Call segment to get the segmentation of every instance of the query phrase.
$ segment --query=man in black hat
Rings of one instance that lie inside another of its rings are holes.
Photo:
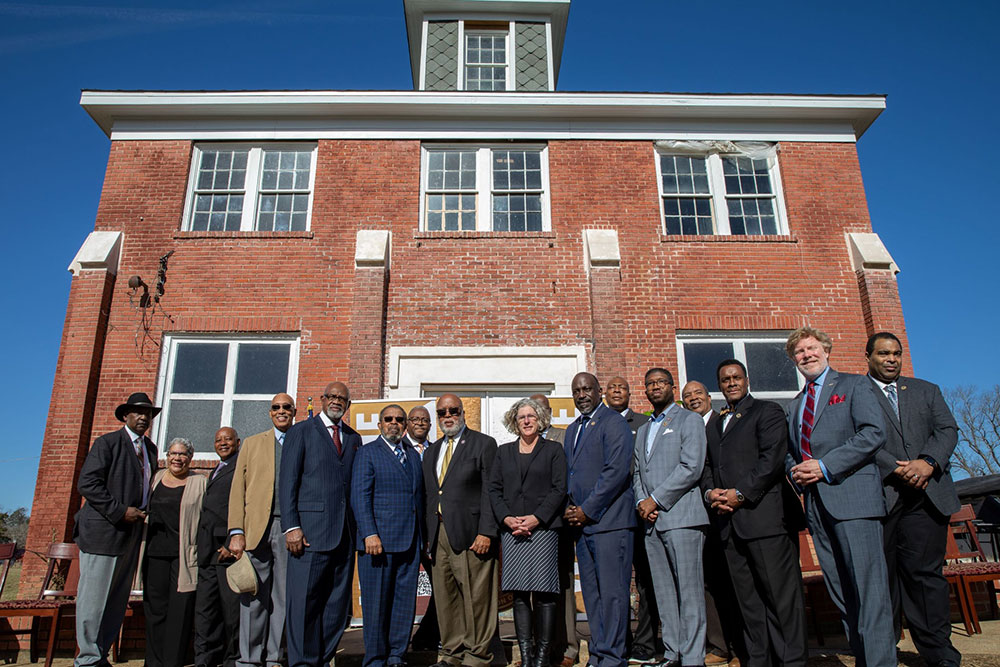
[[[74,667],[85,667],[108,664],[107,655],[123,621],[135,569],[150,490],[150,480],[157,461],[157,450],[152,441],[144,435],[159,412],[145,393],[133,393],[126,402],[115,409],[115,417],[125,425],[122,429],[100,436],[90,449],[79,476],[78,489],[86,502],[75,516],[74,539],[80,550],[80,574],[76,604],[76,630],[79,650]]]

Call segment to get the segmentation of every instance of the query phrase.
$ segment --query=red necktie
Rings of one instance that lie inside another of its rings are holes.
[[[342,446],[339,431],[339,424],[335,424],[329,427],[331,431],[333,442],[337,450],[338,456],[342,456]]]
[[[812,459],[810,440],[814,422],[815,400],[816,396],[815,393],[816,383],[811,380],[808,384],[807,395],[802,417],[800,445],[800,450],[804,459]]]

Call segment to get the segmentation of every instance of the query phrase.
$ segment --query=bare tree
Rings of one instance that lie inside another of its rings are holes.
[[[944,391],[945,396],[959,425],[959,441],[952,458],[955,465],[972,476],[977,476],[1000,473],[1000,385],[996,385],[989,389],[980,391],[976,386],[961,386]]]

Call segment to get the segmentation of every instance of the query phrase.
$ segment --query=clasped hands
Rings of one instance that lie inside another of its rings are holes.
[[[933,475],[935,469],[928,462],[922,459],[915,459],[913,460],[896,460],[897,468],[894,469],[893,473],[901,478],[910,486],[919,490],[924,490],[928,486],[930,479]]]
[[[659,514],[659,508],[655,501],[652,497],[648,497],[637,503],[637,513],[639,514],[640,518],[650,523],[654,523],[657,519]]]
[[[809,458],[792,467],[789,472],[792,481],[801,488],[805,487],[818,482],[824,479],[822,469],[817,459]]]
[[[713,488],[708,493],[708,500],[711,509],[714,509],[720,515],[727,514],[731,514],[743,504],[737,498],[736,489],[731,489]]]
[[[570,504],[566,508],[563,515],[564,520],[571,526],[580,527],[589,522],[589,519],[582,509],[578,506]]]
[[[530,536],[532,532],[540,523],[538,519],[535,515],[526,515],[524,516],[508,516],[503,519],[504,523],[511,531],[514,536]]]

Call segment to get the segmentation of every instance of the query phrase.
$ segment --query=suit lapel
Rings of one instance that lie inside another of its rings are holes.
[[[877,395],[877,399],[887,421],[890,424],[902,435],[902,429],[899,419],[893,410],[884,391],[880,385],[876,384],[870,376],[869,379],[872,384],[874,393]],[[902,414],[902,409],[901,392],[897,391],[897,399],[899,402],[900,411]],[[897,382],[897,388],[902,383]]]
[[[657,429],[654,438],[652,446],[648,448],[648,452],[644,446],[647,463],[652,457],[666,436],[666,431],[669,430],[675,411],[673,404],[665,410],[665,415],[663,421],[657,424],[651,421],[649,423],[651,428],[655,427]]]
[[[454,443],[452,456],[447,470],[441,484],[442,488],[447,481],[455,467],[466,455],[468,447],[465,446],[469,438],[469,431],[467,426],[463,431],[460,438]],[[442,447],[447,448],[447,437],[443,438]]]
[[[814,427],[821,417],[823,411],[830,401],[830,397],[834,394],[838,380],[839,374],[831,368],[827,372],[824,384],[822,386],[820,393],[817,397],[815,406],[813,423]]]

